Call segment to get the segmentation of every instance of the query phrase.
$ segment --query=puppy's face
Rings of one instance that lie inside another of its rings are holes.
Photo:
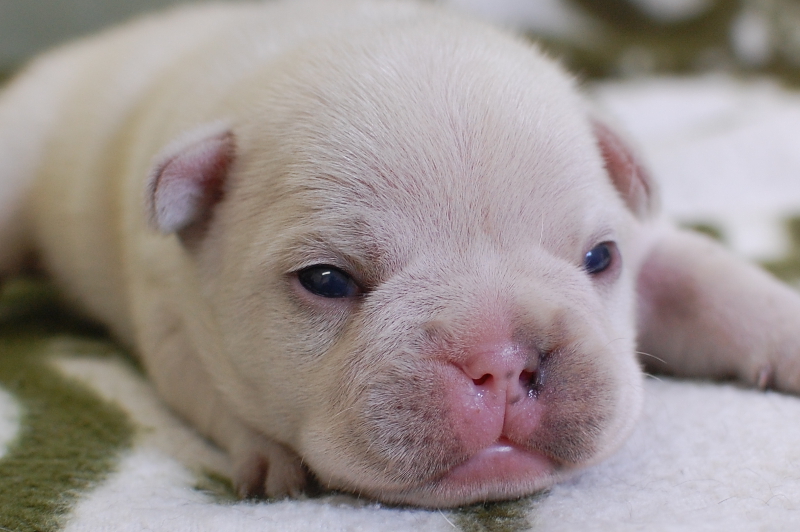
[[[640,375],[634,356],[633,288],[637,224],[606,171],[586,112],[564,75],[525,45],[494,35],[485,40],[422,29],[384,38],[378,49],[353,43],[329,46],[324,54],[297,58],[280,75],[243,81],[235,105],[236,160],[225,197],[217,206],[206,242],[198,253],[225,351],[206,364],[248,425],[296,450],[323,485],[362,493],[387,501],[442,506],[528,494],[609,453],[628,433],[640,405]]]

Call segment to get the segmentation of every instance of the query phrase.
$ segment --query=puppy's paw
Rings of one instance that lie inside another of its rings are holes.
[[[297,498],[302,496],[308,482],[308,473],[299,456],[284,446],[256,434],[252,434],[247,440],[240,443],[232,452],[234,471],[233,482],[239,496],[243,498]]]
[[[777,347],[772,347],[771,352],[757,358],[749,364],[748,371],[749,382],[759,389],[773,389],[793,394],[800,395],[800,334],[792,334],[787,333]],[[800,323],[800,320],[794,322]]]

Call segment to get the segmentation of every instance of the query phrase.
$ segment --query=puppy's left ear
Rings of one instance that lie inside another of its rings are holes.
[[[634,154],[633,150],[614,132],[606,124],[596,119],[592,119],[592,126],[609,176],[628,207],[638,219],[648,218],[655,213],[658,204],[657,189],[654,182],[647,171]]]
[[[223,124],[210,124],[189,132],[166,147],[156,158],[148,179],[146,191],[146,209],[151,226],[165,234],[176,233],[183,240],[202,231],[210,218],[214,207],[223,197],[225,183],[235,158],[235,138],[230,128]]]

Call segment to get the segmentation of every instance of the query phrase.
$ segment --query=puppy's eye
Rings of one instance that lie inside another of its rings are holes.
[[[347,273],[333,266],[327,265],[316,265],[305,268],[297,273],[298,279],[303,287],[313,294],[327,298],[350,298],[359,295],[361,291],[359,287]]]
[[[613,253],[612,249],[613,243],[609,242],[604,242],[597,245],[588,252],[586,254],[584,258],[584,269],[590,274],[597,274],[603,272],[611,266],[613,259]]]

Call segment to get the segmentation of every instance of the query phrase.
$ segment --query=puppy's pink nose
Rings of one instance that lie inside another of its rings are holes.
[[[531,393],[536,382],[539,362],[538,354],[516,344],[506,344],[477,350],[460,366],[462,371],[471,379],[477,392],[482,395],[488,393],[498,400],[504,400],[508,404],[516,403]]]

